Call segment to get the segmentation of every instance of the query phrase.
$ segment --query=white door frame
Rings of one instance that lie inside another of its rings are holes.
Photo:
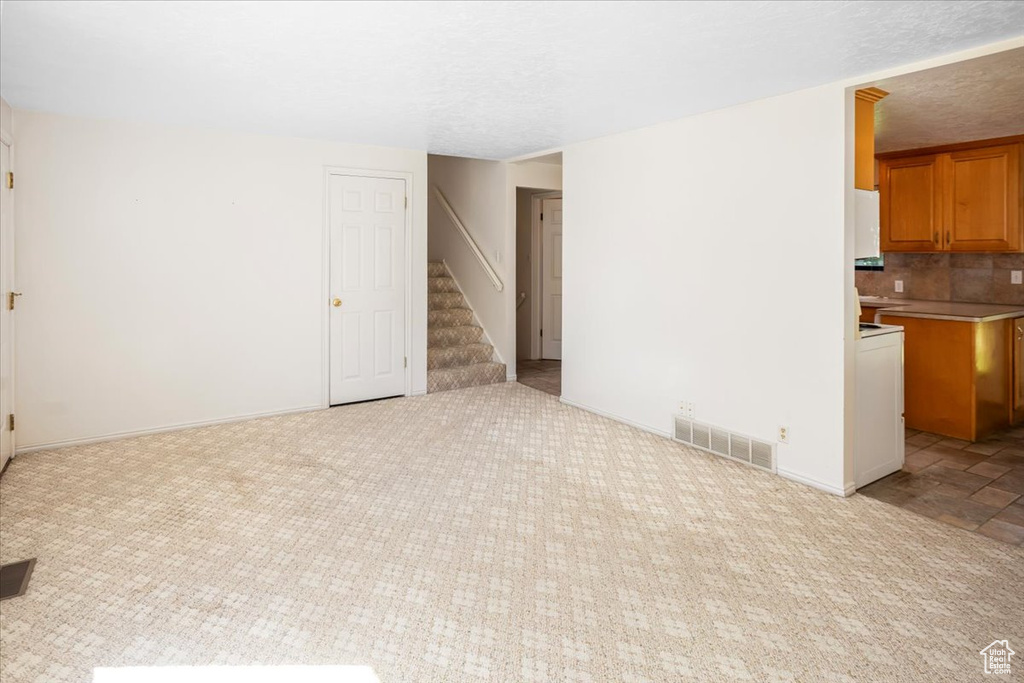
[[[13,312],[8,312],[8,318],[10,339],[11,368],[10,385],[10,393],[11,405],[6,407],[10,409],[12,414],[16,413],[15,407],[16,399],[16,362],[15,333],[16,323]],[[13,173],[14,159],[14,148],[13,141],[4,130],[0,129],[0,144],[8,149],[8,166],[6,170]],[[14,254],[10,255],[11,270],[9,280],[12,292],[17,291],[16,274],[16,263]],[[13,191],[8,198],[12,204],[10,212],[11,220],[9,226],[11,233],[11,243],[13,248],[16,242],[13,203]],[[12,461],[17,454],[16,430],[11,430],[10,435],[10,452],[9,456]],[[8,292],[0,292],[4,299],[0,302],[0,306],[7,307],[9,303],[6,299]],[[7,177],[0,179],[6,191]],[[7,462],[0,462],[0,470],[8,464]],[[1,415],[0,419],[7,420],[7,415]]]
[[[406,278],[404,309],[405,315],[404,357],[408,360],[412,344],[412,331],[411,312],[413,272],[412,245],[412,207],[415,206],[413,194],[413,174],[409,172],[326,166],[324,176],[324,216],[322,242],[322,291],[321,295],[322,317],[322,408],[330,408],[330,226],[330,180],[332,176],[353,176],[371,178],[404,180],[407,203],[405,210],[405,240]],[[404,396],[411,396],[411,364],[406,360],[404,371]]]
[[[531,229],[531,275],[533,296],[531,303],[531,327],[530,358],[535,360],[542,358],[542,340],[540,332],[542,323],[543,282],[542,260],[543,250],[543,241],[541,219],[542,202],[546,199],[562,199],[562,191],[537,192],[531,196],[531,212],[532,216]]]

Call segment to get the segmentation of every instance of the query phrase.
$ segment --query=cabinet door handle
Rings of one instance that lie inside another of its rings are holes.
[[[946,235],[946,244],[949,245],[951,244],[951,231],[947,230]]]
[[[939,232],[935,230],[933,237],[933,243],[940,244]]]

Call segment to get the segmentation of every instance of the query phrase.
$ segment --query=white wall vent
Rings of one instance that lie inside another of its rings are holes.
[[[710,450],[710,426],[692,422],[692,440],[689,442],[693,445],[706,450]]]
[[[774,444],[717,427],[700,423],[678,415],[674,420],[673,439],[719,455],[743,462],[768,471],[775,472],[775,449]]]

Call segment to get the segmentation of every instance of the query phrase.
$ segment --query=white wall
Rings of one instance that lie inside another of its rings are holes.
[[[778,446],[779,473],[840,494],[847,488],[844,472],[844,288],[848,267],[845,259],[846,95],[843,85],[833,84],[574,145],[564,149],[564,204],[563,395],[566,400],[667,434],[680,400],[695,401],[697,419],[773,441],[781,424],[789,428],[791,443]]]
[[[18,287],[23,291],[16,328],[19,449],[259,414],[320,407],[324,398],[322,281],[325,165],[411,172],[410,207],[413,212],[412,391],[421,394],[426,387],[426,156],[425,152],[55,116],[14,110],[14,130],[18,144],[16,204]]]
[[[12,110],[8,103],[2,98],[0,98],[0,139],[4,140],[9,144],[13,142],[12,119]]]

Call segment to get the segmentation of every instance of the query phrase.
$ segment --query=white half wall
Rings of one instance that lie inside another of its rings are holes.
[[[426,152],[119,122],[82,119],[14,110],[14,131],[17,141],[17,280],[21,292],[16,330],[18,450],[264,414],[322,407],[326,374],[323,361],[324,168],[330,166],[413,173],[409,197],[413,220],[413,273],[411,379],[413,394],[426,390]]]
[[[846,87],[833,84],[573,145],[563,150],[564,198],[563,398],[570,402],[667,434],[681,400],[695,402],[697,419],[774,442],[780,426],[788,427],[791,442],[777,445],[779,473],[836,493],[844,493],[844,288],[848,266],[845,260]]]

